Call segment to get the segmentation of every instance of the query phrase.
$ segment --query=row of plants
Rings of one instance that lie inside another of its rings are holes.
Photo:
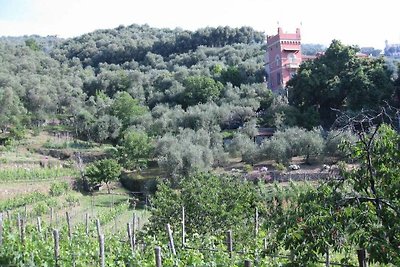
[[[138,235],[135,251],[131,250],[128,236],[105,235],[105,266],[155,266],[154,248],[160,245],[163,266],[243,266],[244,260],[249,259],[257,262],[258,266],[281,266],[282,262],[287,262],[287,260],[278,260],[262,255],[262,249],[255,249],[261,242],[251,244],[245,249],[234,248],[232,254],[228,253],[224,236],[206,236],[194,235],[187,239],[184,248],[180,241],[176,240],[176,255],[173,254],[168,245],[167,233],[155,237],[147,235]],[[40,233],[36,226],[30,224],[26,225],[23,242],[19,233],[6,219],[4,223],[3,240],[0,252],[0,264],[19,266],[55,266],[53,229],[44,221]],[[71,240],[68,236],[68,231],[66,227],[59,228],[59,256],[57,260],[58,266],[95,266],[100,264],[99,241],[96,233],[95,222],[91,220],[89,236],[83,229],[83,224],[76,225],[73,230],[73,235]]]
[[[70,176],[72,177],[77,175],[78,171],[74,169],[68,168],[9,168],[5,169],[0,169],[0,181],[4,182],[15,181],[23,181],[28,180],[32,181],[36,180],[40,180],[57,179],[57,178]]]
[[[13,209],[20,207],[38,202],[44,200],[49,197],[46,194],[38,192],[34,192],[32,193],[23,195],[19,195],[9,199],[2,201],[0,201],[0,212]]]
[[[28,194],[22,194],[6,200],[0,202],[0,211],[8,211],[11,217],[10,212],[14,214],[20,213],[21,214],[25,214],[26,218],[40,216],[47,213],[49,214],[50,208],[56,209],[77,204],[79,200],[71,194],[67,194],[70,188],[68,183],[64,181],[59,182],[53,182],[50,186],[49,190],[48,195],[44,193],[35,191],[35,192]],[[58,197],[66,194],[64,204],[61,203]]]

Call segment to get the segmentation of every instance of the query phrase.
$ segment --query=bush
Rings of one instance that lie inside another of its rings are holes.
[[[326,143],[324,151],[325,156],[329,156],[343,158],[349,154],[349,149],[345,149],[341,147],[342,144],[346,142],[353,144],[354,144],[356,140],[356,136],[349,131],[330,131],[327,136],[326,139]]]
[[[49,139],[47,139],[45,143],[43,145],[44,148],[51,149],[63,149],[67,148],[67,142],[63,142],[59,143],[60,142],[54,142]]]
[[[288,170],[287,169],[285,165],[281,163],[274,163],[272,166],[278,171],[284,172]]]
[[[176,137],[171,134],[167,134],[158,140],[157,144],[155,149],[158,163],[161,168],[173,177],[183,176],[187,176],[198,172],[210,170],[214,163],[213,151],[211,147],[210,134],[203,130],[194,131],[190,129],[183,129]]]
[[[291,158],[297,156],[303,156],[308,164],[313,160],[318,160],[323,154],[325,143],[322,137],[320,130],[316,129],[309,131],[296,127],[290,128],[281,131],[277,131],[272,138],[265,141],[261,146],[262,152],[268,159],[272,159],[279,163],[288,164]]]
[[[52,183],[50,187],[49,194],[52,196],[60,196],[64,194],[68,191],[69,187],[69,186],[67,182],[55,182],[57,183]]]
[[[68,194],[65,198],[67,205],[68,206],[74,206],[79,205],[80,201],[79,203],[79,199],[78,197],[71,194]]]
[[[40,216],[48,212],[49,208],[45,202],[40,202],[36,204],[35,205],[33,208],[33,212],[36,216]]]
[[[51,207],[55,208],[59,207],[59,206],[58,202],[54,199],[52,198],[48,198],[50,199],[45,200],[46,205],[51,208]]]
[[[249,164],[245,164],[243,168],[245,172],[249,172],[253,171],[253,166]]]

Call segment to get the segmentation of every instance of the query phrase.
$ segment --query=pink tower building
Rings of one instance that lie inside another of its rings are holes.
[[[301,37],[299,28],[296,29],[296,33],[284,33],[280,26],[278,29],[278,34],[273,36],[267,36],[266,70],[268,75],[267,82],[268,82],[268,86],[273,92],[284,88],[287,82],[296,72],[303,60],[301,50]]]

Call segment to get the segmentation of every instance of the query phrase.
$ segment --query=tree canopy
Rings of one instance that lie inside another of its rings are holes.
[[[335,39],[325,53],[314,60],[304,62],[301,66],[297,74],[288,83],[288,87],[289,103],[299,109],[303,116],[300,122],[301,125],[305,125],[310,124],[310,118],[314,118],[310,126],[316,126],[320,124],[328,127],[335,121],[337,113],[335,110],[348,110],[356,112],[365,108],[374,109],[384,104],[385,101],[390,102],[393,92],[393,84],[391,80],[392,73],[389,71],[383,59],[377,58],[368,58],[357,56],[358,48],[344,45]]]

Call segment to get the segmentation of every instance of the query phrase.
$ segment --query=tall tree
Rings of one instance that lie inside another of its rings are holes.
[[[146,107],[140,105],[138,100],[134,99],[129,93],[125,92],[118,92],[115,96],[114,102],[111,107],[111,113],[115,116],[121,121],[123,125],[123,129],[125,129],[133,122],[147,111]]]
[[[183,93],[183,97],[182,102],[184,106],[195,105],[199,103],[206,103],[207,101],[219,99],[218,98],[223,87],[224,86],[220,83],[211,78],[203,76],[194,76],[186,78],[184,82],[185,90]]]
[[[11,126],[14,126],[19,123],[26,111],[18,97],[13,91],[11,87],[1,88],[0,86],[0,130],[4,132]]]
[[[123,139],[121,141],[121,145],[119,151],[120,159],[123,166],[128,169],[139,169],[147,167],[147,163],[152,150],[152,145],[151,140],[145,132],[133,130],[128,130],[125,134]]]
[[[336,118],[336,113],[334,109],[343,110],[359,111],[363,108],[369,108],[373,109],[379,107],[385,101],[390,101],[393,91],[393,83],[391,80],[391,73],[388,69],[383,59],[367,58],[358,56],[356,47],[346,46],[338,41],[334,40],[324,54],[314,60],[304,62],[295,76],[287,84],[290,104],[298,108],[303,115],[303,126],[307,123],[309,116],[316,117],[314,114],[318,114],[321,120],[317,122],[328,128]]]
[[[108,193],[110,193],[110,188],[109,186],[111,182],[117,180],[121,173],[121,167],[116,160],[112,159],[103,159],[90,164],[87,166],[85,175],[88,177],[89,184],[93,186],[98,185],[104,182],[107,187]]]

